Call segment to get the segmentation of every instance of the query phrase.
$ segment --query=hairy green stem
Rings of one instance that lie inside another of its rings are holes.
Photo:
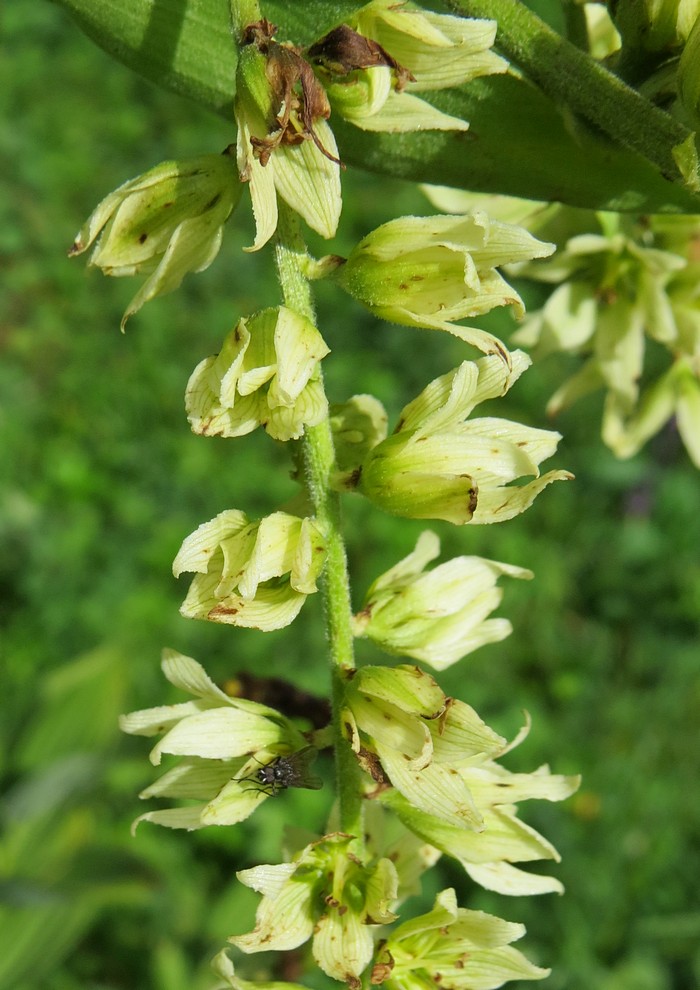
[[[329,416],[319,424],[307,429],[301,442],[305,484],[314,509],[315,516],[327,539],[327,561],[321,581],[321,587],[331,664],[333,721],[335,733],[336,770],[339,801],[340,830],[357,837],[358,843],[362,844],[364,834],[361,791],[361,772],[340,724],[340,715],[344,694],[343,672],[355,667],[352,632],[350,623],[352,612],[345,546],[341,526],[340,500],[338,493],[332,490],[330,482],[335,466],[335,454]],[[276,266],[285,304],[313,322],[315,315],[310,286],[302,270],[307,255],[297,214],[280,201],[275,247]]]
[[[495,19],[498,24],[496,46],[555,102],[574,112],[621,144],[642,155],[655,165],[667,179],[682,183],[683,177],[673,156],[673,148],[690,138],[690,131],[666,113],[654,106],[633,89],[554,31],[519,0],[446,0],[447,6],[456,13],[470,17]]]

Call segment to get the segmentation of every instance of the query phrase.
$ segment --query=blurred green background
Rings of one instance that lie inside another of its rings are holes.
[[[288,678],[321,695],[326,689],[319,604],[311,599],[292,628],[268,635],[185,621],[177,613],[186,585],[171,578],[170,564],[185,534],[226,507],[264,514],[293,493],[287,451],[259,433],[233,443],[191,436],[183,412],[183,390],[193,365],[214,351],[237,317],[277,299],[268,253],[242,255],[253,234],[245,207],[238,210],[213,268],[143,310],[120,336],[119,319],[136,286],[128,280],[110,280],[65,256],[78,227],[105,193],[162,159],[222,149],[233,137],[226,123],[138,79],[100,52],[53,6],[19,1],[0,11],[3,46],[0,82],[7,112],[0,127],[1,387],[0,503],[2,627],[0,990],[203,990],[211,984],[208,962],[229,934],[244,931],[257,899],[234,880],[234,871],[259,861],[277,862],[285,822],[321,828],[329,791],[284,793],[239,827],[181,834],[144,825],[133,839],[129,824],[141,809],[135,794],[152,779],[146,741],[119,736],[119,712],[178,699],[159,674],[159,652],[165,644],[196,657],[221,682],[241,668]],[[699,745],[700,481],[671,429],[634,460],[617,463],[598,440],[600,403],[594,398],[557,423],[565,437],[553,466],[574,470],[577,482],[548,489],[525,516],[497,527],[455,529],[436,523],[445,555],[475,553],[533,568],[537,580],[508,585],[503,608],[516,630],[507,642],[483,648],[440,678],[445,689],[471,702],[496,729],[513,735],[526,708],[533,717],[533,732],[507,764],[518,771],[549,762],[555,772],[584,774],[581,792],[563,806],[524,806],[522,816],[558,846],[564,861],[552,867],[568,888],[564,897],[506,899],[478,890],[450,864],[425,887],[427,900],[445,882],[456,886],[463,905],[484,908],[529,927],[522,948],[537,962],[554,967],[550,990],[690,990],[700,985],[700,791],[697,778]],[[361,390],[375,392],[394,415],[427,381],[465,357],[458,343],[436,334],[380,325],[330,288],[320,286],[318,322],[333,352],[324,364],[332,401]],[[422,526],[385,518],[351,497],[346,512],[356,603],[372,578],[411,549]],[[338,252],[396,213],[430,211],[417,189],[349,173]],[[508,397],[507,415],[538,426],[560,370],[555,362],[531,370]],[[250,956],[240,972],[258,976],[271,961]]]

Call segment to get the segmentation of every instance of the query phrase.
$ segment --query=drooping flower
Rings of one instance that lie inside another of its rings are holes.
[[[525,511],[544,488],[554,481],[573,477],[563,470],[539,474],[539,464],[554,453],[560,436],[554,432],[537,429],[498,418],[467,419],[481,401],[505,394],[530,363],[524,352],[513,352],[510,368],[496,355],[461,364],[457,369],[432,381],[423,392],[403,409],[395,432],[370,450],[358,470],[338,478],[338,485],[357,489],[379,507],[392,514],[417,519],[443,519],[455,524],[500,522]],[[515,479],[534,474],[534,480],[522,485],[510,485]]]
[[[331,275],[351,295],[382,319],[408,326],[445,330],[485,352],[507,354],[504,343],[486,331],[460,325],[455,321],[482,315],[499,306],[512,306],[520,317],[524,312],[523,300],[496,270],[501,265],[549,256],[555,247],[536,239],[521,227],[492,220],[482,211],[465,216],[405,217],[390,221],[371,232],[351,252],[345,264]]]
[[[491,51],[496,29],[495,21],[462,18],[420,10],[394,0],[373,0],[309,48],[308,53],[325,85],[333,110],[363,130],[399,132],[430,129],[447,130],[468,130],[468,122],[443,112],[418,97],[415,93],[459,86],[480,75],[506,72],[507,62]]]
[[[200,362],[190,378],[186,393],[186,408],[193,431],[198,434],[237,437],[250,432],[260,425],[274,438],[282,441],[300,437],[306,427],[316,425],[326,414],[327,402],[320,378],[319,361],[330,352],[320,333],[310,321],[287,307],[281,306],[264,310],[251,317],[242,319],[226,339],[220,352]]]
[[[316,523],[309,518],[302,518],[282,512],[276,512],[258,521],[250,522],[242,511],[226,510],[200,527],[185,540],[174,561],[173,570],[176,577],[185,571],[194,572],[195,576],[180,611],[186,617],[203,619],[267,631],[284,627],[293,621],[308,595],[317,591],[316,581],[325,563],[325,541]]]
[[[560,861],[559,854],[552,844],[518,817],[518,802],[531,799],[558,801],[566,799],[577,790],[580,780],[577,776],[553,775],[545,765],[530,773],[511,773],[492,758],[477,765],[462,764],[455,768],[470,792],[483,820],[483,828],[478,831],[457,827],[430,810],[418,808],[403,795],[394,790],[384,790],[377,798],[395,813],[406,827],[417,836],[446,855],[457,859],[471,878],[485,888],[507,895],[529,895],[563,891],[563,887],[555,877],[535,874],[518,868],[512,864],[544,860]],[[503,751],[512,749],[526,734],[526,729]]]
[[[260,785],[259,771],[279,757],[306,748],[306,739],[284,715],[263,704],[229,696],[215,685],[196,661],[171,650],[164,650],[162,663],[163,673],[172,684],[195,697],[191,701],[134,712],[119,719],[125,733],[147,736],[163,735],[150,754],[151,763],[159,766],[163,753],[181,757],[178,763],[140,794],[141,798],[161,797],[194,802],[188,805],[147,812],[134,822],[148,821],[172,828],[196,829],[209,825],[228,825],[245,820],[274,790]]]
[[[506,741],[488,727],[471,707],[458,700],[446,697],[433,678],[416,667],[402,665],[392,668],[367,666],[352,674],[346,686],[344,707],[341,713],[341,723],[362,765],[380,785],[391,783],[411,805],[460,828],[482,829],[483,818],[467,786],[457,771],[460,765],[479,765],[503,750]]]
[[[396,898],[397,876],[393,863],[385,858],[364,866],[352,853],[353,836],[334,832],[309,844],[294,856],[291,862],[277,865],[264,865],[239,872],[237,878],[263,896],[257,910],[255,928],[247,934],[231,937],[230,941],[245,953],[273,950],[285,951],[296,948],[311,938],[314,959],[323,972],[335,979],[346,982],[352,987],[360,987],[359,977],[371,960],[374,948],[372,928],[396,919],[389,907]]]
[[[632,456],[674,413],[690,456],[700,465],[690,409],[700,378],[700,225],[696,217],[658,217],[630,219],[611,214],[584,214],[558,209],[539,220],[538,229],[562,241],[563,247],[551,261],[537,261],[517,268],[522,276],[558,284],[541,310],[530,314],[513,340],[533,349],[538,358],[559,350],[582,356],[583,364],[551,397],[547,410],[552,416],[595,390],[606,389],[602,431],[603,439],[619,457]],[[648,340],[670,353],[670,365],[656,382],[648,379],[647,366]],[[570,236],[572,222],[578,225],[576,234]]]
[[[427,571],[425,566],[440,554],[439,538],[427,530],[420,537],[414,551],[376,580],[367,592],[362,610],[354,618],[355,636],[367,636],[389,652],[420,660],[441,671],[486,643],[498,642],[510,634],[512,627],[508,619],[487,617],[500,603],[503,593],[496,583],[501,575],[519,578],[532,578],[532,572],[523,568],[475,557],[460,556]]]
[[[264,19],[247,27],[239,53],[234,111],[238,128],[237,161],[241,180],[249,184],[256,229],[255,242],[249,250],[259,250],[270,238],[276,229],[278,215],[277,194],[302,217],[311,228],[326,238],[334,236],[341,211],[340,166],[335,139],[327,121],[331,111],[326,96],[311,67],[293,46],[280,44],[274,39],[275,27]]]
[[[549,970],[535,966],[520,952],[509,945],[525,933],[524,926],[507,922],[490,914],[458,908],[454,889],[448,888],[437,895],[433,910],[399,925],[379,946],[370,981],[373,985],[385,985],[388,990],[410,990],[438,986],[453,990],[492,990],[511,980],[541,979],[549,975]]]
[[[79,232],[70,251],[70,256],[81,254],[97,241],[89,262],[111,276],[147,274],[148,278],[129,304],[122,320],[122,325],[148,301],[177,288],[187,272],[201,272],[212,263],[221,246],[223,226],[239,200],[242,190],[234,161],[227,148],[223,155],[205,155],[194,158],[164,162],[138,177],[123,184],[100,203]]]

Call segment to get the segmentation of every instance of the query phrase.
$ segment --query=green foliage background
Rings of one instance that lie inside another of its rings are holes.
[[[268,636],[184,621],[176,612],[185,590],[170,577],[170,564],[183,536],[227,506],[266,513],[293,493],[287,452],[260,434],[236,442],[198,439],[189,434],[181,398],[191,368],[217,347],[237,316],[277,299],[268,257],[240,253],[253,231],[243,205],[230,225],[221,255],[209,272],[188,279],[179,293],[147,306],[121,337],[118,320],[135,287],[67,261],[66,252],[80,223],[106,191],[164,158],[220,150],[233,136],[225,122],[137,78],[95,49],[54,7],[19,1],[0,11],[4,52],[0,72],[7,113],[0,134],[1,337],[0,607],[2,619],[0,990],[198,990],[209,985],[208,959],[252,918],[256,898],[234,881],[235,869],[276,859],[285,822],[319,828],[326,810],[327,792],[282,794],[239,828],[180,835],[144,825],[132,839],[128,825],[138,812],[136,794],[151,778],[144,741],[119,737],[118,712],[171,700],[157,665],[163,644],[196,656],[222,682],[244,668],[285,677],[320,695],[326,690],[319,606],[311,600],[293,628]],[[700,481],[671,429],[633,461],[617,463],[598,441],[599,404],[594,398],[557,424],[565,436],[555,464],[575,471],[575,483],[550,487],[526,515],[499,527],[453,529],[437,523],[445,555],[475,553],[531,567],[537,579],[508,588],[503,608],[516,630],[507,642],[484,648],[440,679],[446,689],[469,701],[499,730],[513,734],[526,708],[534,718],[530,738],[510,759],[511,769],[529,769],[547,760],[556,772],[583,772],[583,790],[564,806],[523,808],[524,817],[557,844],[564,861],[554,868],[567,887],[566,896],[509,900],[480,892],[447,863],[440,882],[454,884],[464,905],[485,908],[529,926],[524,948],[537,962],[554,966],[550,990],[689,990],[700,983],[700,852],[698,616],[700,612]],[[457,342],[424,332],[380,325],[331,289],[321,285],[319,324],[333,351],[325,367],[331,399],[372,390],[394,414],[427,382],[466,356]],[[358,500],[347,500],[351,565],[357,600],[373,577],[411,549],[421,526],[382,517]],[[430,210],[416,188],[351,172],[345,179],[346,206],[336,249],[341,253],[372,227],[398,213]],[[561,371],[553,363],[531,370],[508,398],[507,415],[542,426],[544,401]],[[240,965],[245,976],[259,975],[272,961],[253,956]]]

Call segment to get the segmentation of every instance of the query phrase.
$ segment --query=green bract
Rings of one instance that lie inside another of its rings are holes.
[[[300,851],[289,864],[259,866],[236,874],[241,881],[261,894],[262,898],[256,914],[256,926],[250,933],[229,938],[232,943],[246,953],[273,950],[289,950],[301,945],[313,936],[313,954],[318,967],[333,978],[359,987],[358,978],[371,960],[374,949],[372,927],[396,920],[389,906],[396,899],[398,882],[395,868],[389,859],[384,858],[365,866],[351,854],[352,836],[335,833],[313,842]]]
[[[455,321],[481,315],[498,306],[512,305],[520,316],[525,310],[519,295],[495,269],[500,265],[549,256],[555,247],[536,239],[523,228],[491,220],[483,211],[466,216],[404,217],[384,224],[365,237],[352,251],[345,265],[338,269],[335,278],[343,288],[381,318],[404,325],[445,330],[485,352],[505,353],[502,342],[484,330],[456,325]]]
[[[140,794],[141,798],[160,797],[193,800],[199,803],[145,813],[134,822],[148,821],[172,828],[196,829],[209,825],[225,825],[243,821],[270,793],[255,783],[255,775],[260,766],[270,762],[278,755],[303,748],[307,743],[299,731],[279,712],[262,704],[228,696],[215,685],[196,661],[171,650],[164,650],[162,665],[166,678],[177,687],[195,696],[193,701],[134,712],[121,718],[120,725],[124,732],[146,736],[163,735],[150,754],[151,763],[159,766],[163,753],[182,757],[176,765]]]
[[[367,592],[362,610],[354,617],[354,631],[356,636],[367,636],[391,653],[408,656],[425,662],[435,669],[442,670],[486,643],[501,641],[512,632],[509,620],[486,618],[500,603],[503,593],[495,584],[501,575],[520,578],[533,578],[530,570],[477,557],[459,556],[427,572],[424,566],[439,555],[440,543],[435,533],[423,532],[414,551],[375,581]]]
[[[185,616],[269,631],[287,626],[296,617],[308,595],[317,591],[316,581],[325,563],[325,541],[319,529],[311,519],[278,512],[255,522],[249,522],[245,514],[237,510],[227,510],[201,526],[185,540],[173,563],[175,577],[186,571],[196,574],[180,611]]]
[[[164,162],[138,177],[125,183],[103,200],[80,230],[70,251],[71,256],[84,252],[100,237],[90,258],[90,264],[100,267],[106,275],[121,276],[146,274],[150,276],[131,301],[122,319],[122,325],[150,299],[174,290],[179,286],[185,274],[205,270],[215,258],[221,245],[223,226],[240,198],[242,189],[233,160],[226,151],[223,155],[204,155],[196,158]]]
[[[359,475],[345,481],[387,512],[410,518],[443,519],[455,524],[499,522],[525,511],[540,492],[553,481],[572,478],[567,471],[551,471],[540,477],[539,464],[554,453],[561,435],[496,418],[467,419],[478,403],[506,392],[530,363],[522,352],[513,352],[510,367],[495,355],[464,364],[430,383],[419,396],[402,410],[396,432],[375,446],[362,463]],[[532,474],[536,480],[513,487],[510,482]]]
[[[327,413],[327,403],[320,379],[319,361],[330,352],[319,332],[312,323],[292,310],[281,306],[242,319],[226,339],[219,354],[205,359],[196,368],[189,380],[186,393],[186,408],[193,431],[198,434],[237,437],[250,432],[260,425],[276,440],[288,440],[300,437],[306,427],[318,424]]]
[[[535,966],[509,944],[524,935],[524,926],[510,923],[486,913],[458,908],[454,890],[448,889],[438,894],[432,911],[402,924],[391,933],[378,952],[371,979],[373,985],[386,984],[388,990],[425,990],[429,987],[443,986],[449,990],[492,990],[511,980],[541,979],[549,975],[549,970]]]

